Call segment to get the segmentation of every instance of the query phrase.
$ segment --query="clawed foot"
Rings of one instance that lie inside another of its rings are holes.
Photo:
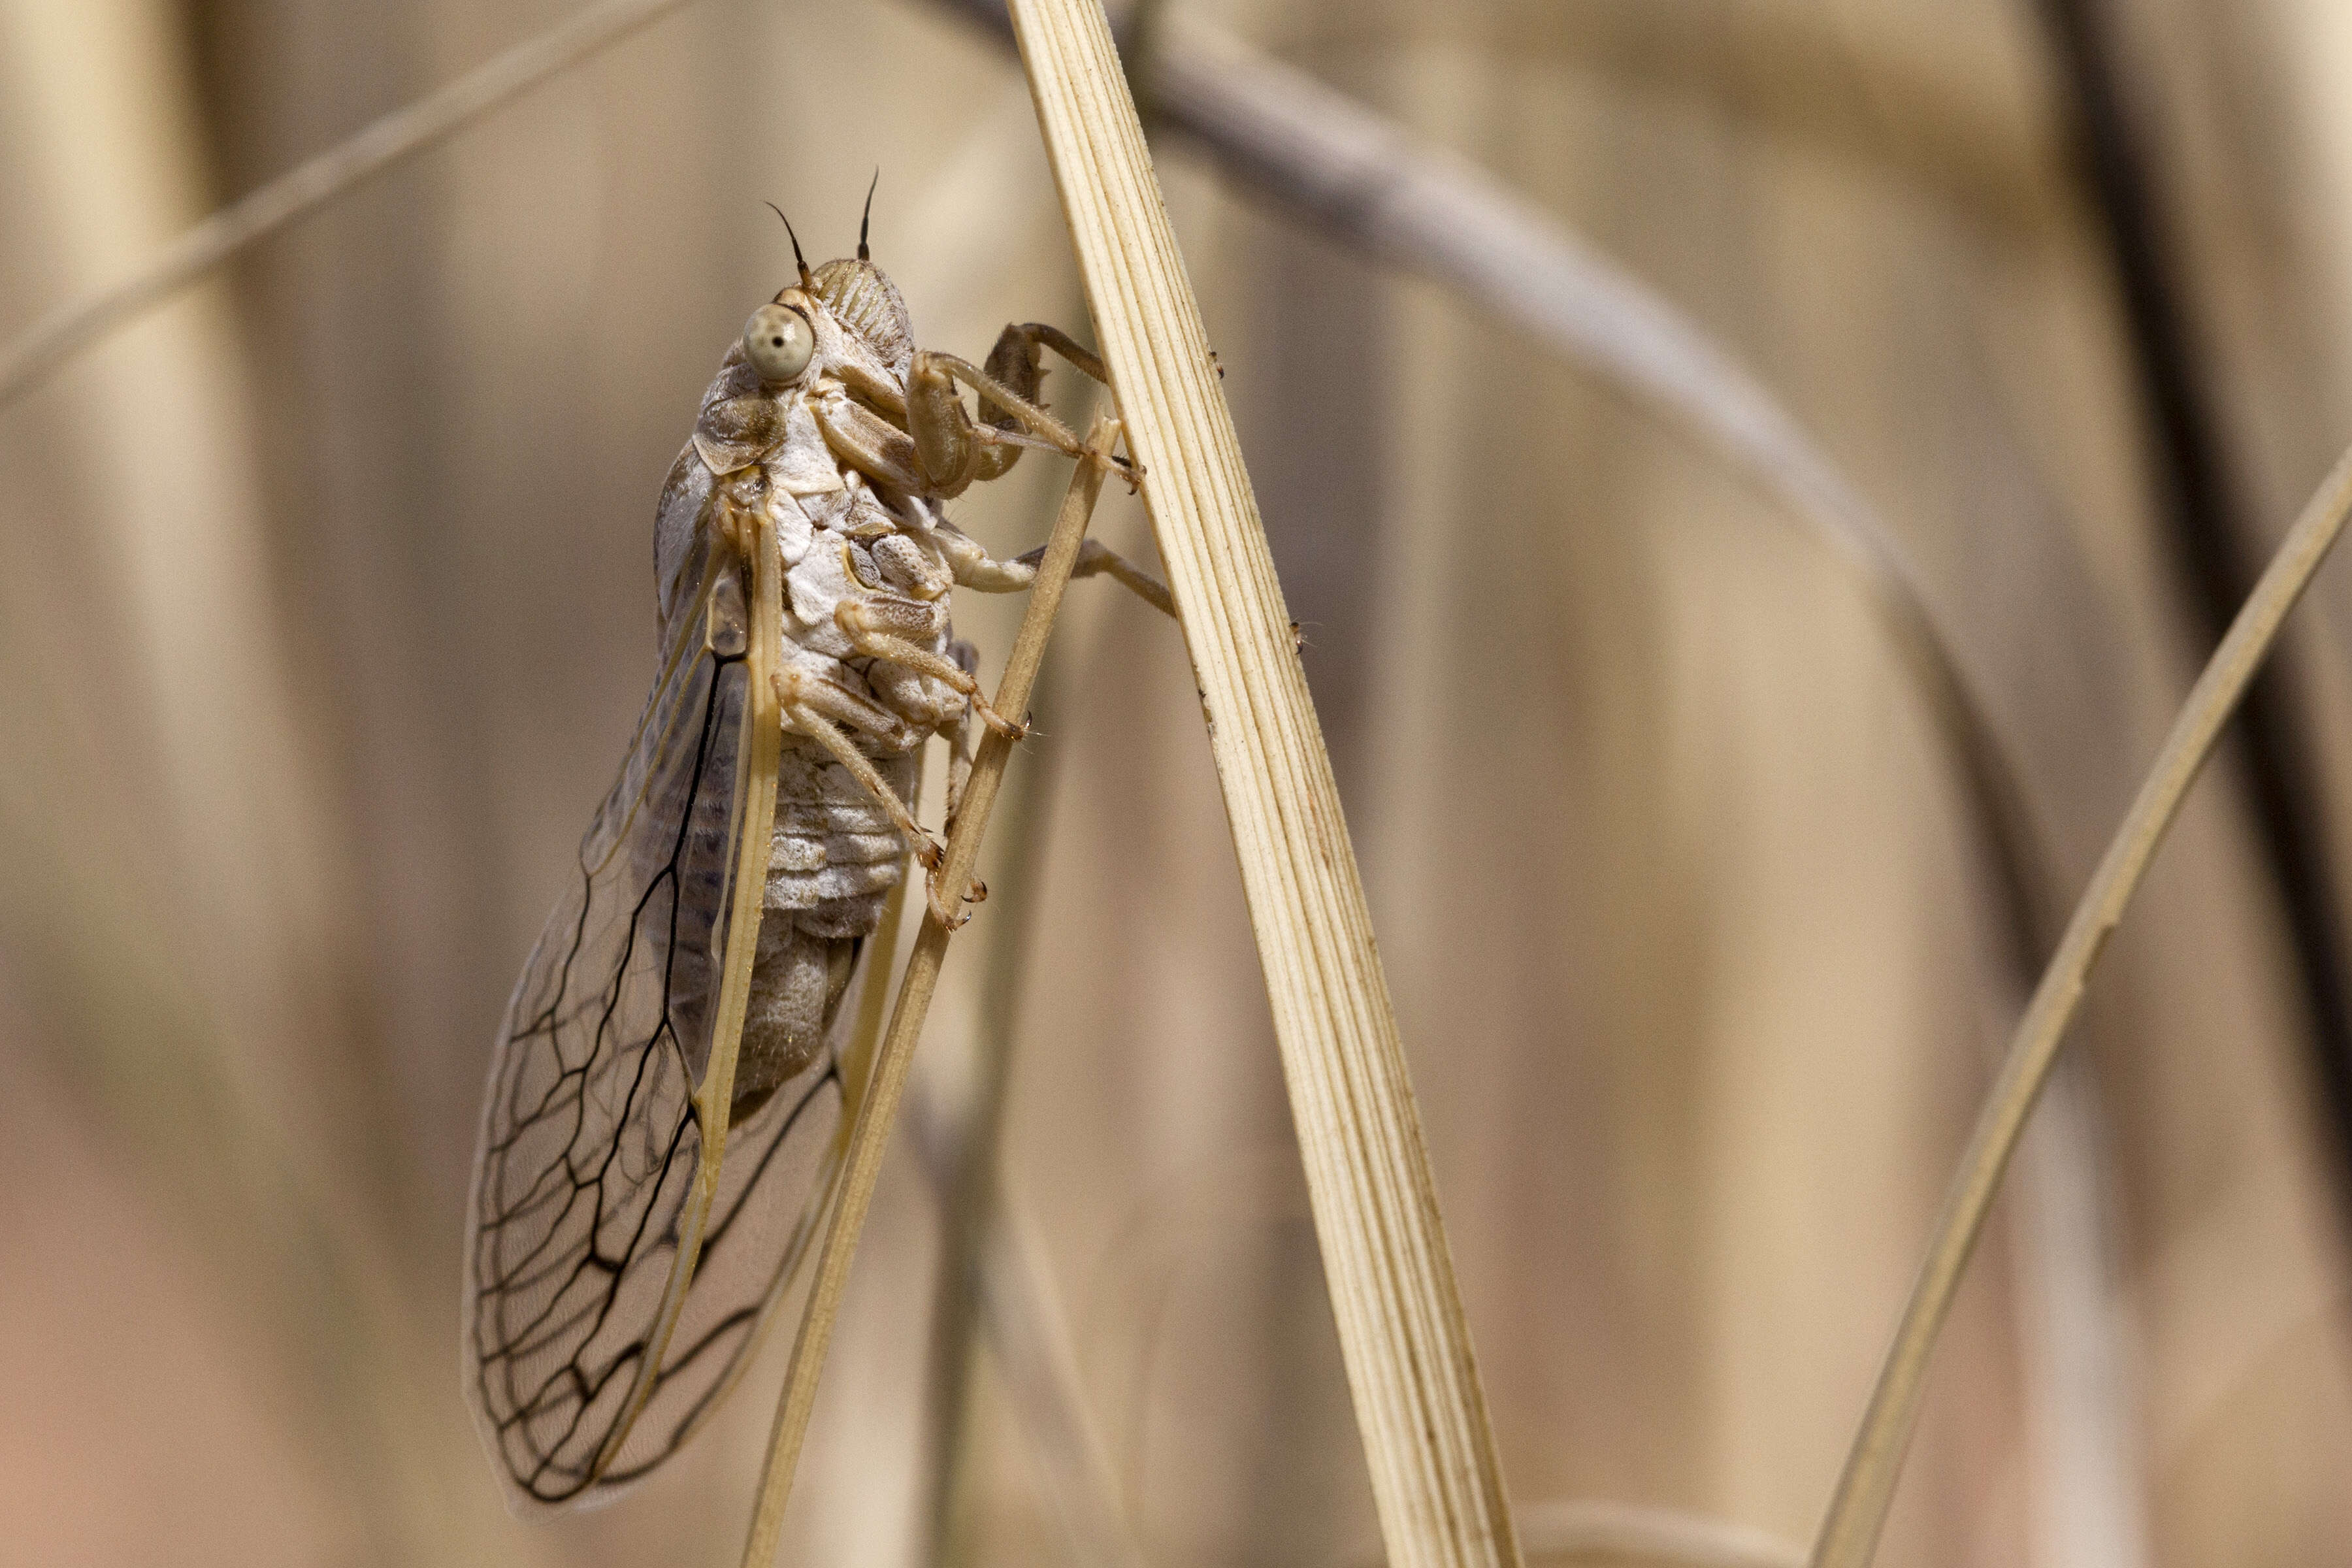
[[[1130,495],[1138,494],[1145,470],[1127,458],[1099,448],[1088,447],[1082,452],[1086,459],[1111,471],[1125,481]]]
[[[945,931],[952,932],[970,921],[971,916],[945,900],[939,886],[938,866],[929,868],[926,878],[926,898],[931,913]],[[970,882],[961,903],[977,904],[985,900],[988,895],[987,884],[976,878]]]
[[[971,700],[973,710],[990,729],[1015,743],[1024,741],[1031,728],[1026,721],[1017,721],[1005,720],[991,706],[975,696]]]
[[[943,866],[945,847],[940,839],[924,831],[914,840],[913,852],[919,863],[922,865],[928,874],[935,875]]]

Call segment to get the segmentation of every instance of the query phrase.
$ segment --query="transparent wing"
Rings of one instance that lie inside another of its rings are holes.
[[[842,1150],[842,1084],[840,1069],[830,1056],[771,1099],[740,1127],[731,1131],[696,1272],[646,1408],[624,1440],[599,1487],[622,1487],[637,1479],[680,1447],[730,1392],[782,1307],[805,1294],[802,1268],[823,1217]]]
[[[514,992],[493,1061],[468,1220],[465,1379],[486,1443],[520,1499],[551,1504],[604,1495],[676,1448],[730,1383],[731,1367],[796,1264],[826,1185],[840,1100],[837,1070],[824,1059],[731,1131],[726,1121],[772,829],[778,723],[766,694],[781,634],[774,535],[762,523],[749,595],[736,552],[702,534],[681,577],[699,586],[673,620],[665,660],[619,778],[582,843],[575,879],[551,915]]]

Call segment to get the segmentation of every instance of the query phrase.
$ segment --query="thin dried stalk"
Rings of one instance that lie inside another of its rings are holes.
[[[881,921],[866,944],[868,972],[860,994],[858,1012],[852,1027],[850,1044],[842,1059],[843,1090],[846,1103],[861,1103],[876,1060],[885,1022],[888,976],[896,959],[907,894],[904,881],[887,895]],[[916,809],[917,799],[910,795],[908,805]]]
[[[2347,449],[2298,518],[2200,675],[2084,895],[2016,1032],[2004,1065],[1972,1135],[1814,1547],[1814,1568],[1866,1568],[1874,1551],[1916,1418],[1932,1347],[2026,1121],[2047,1078],[2093,968],[2229,717],[2352,511],[2352,451]]]
[[[90,343],[181,289],[257,239],[318,207],[674,10],[690,0],[605,0],[508,51],[427,97],[384,115],[343,142],[215,212],[175,240],[131,276],[52,310],[0,353],[0,405],[5,405]]]
[[[836,1204],[829,1220],[770,1440],[759,1496],[742,1559],[745,1568],[762,1568],[774,1561],[785,1506],[844,1288],[870,1203],[891,1127],[951,932],[927,909],[885,1036],[857,1100]],[[1104,478],[1100,461],[1079,462],[1046,547],[994,702],[999,712],[1023,713]],[[1012,743],[992,729],[981,744],[950,829],[939,882],[954,895],[969,885]],[[1107,453],[1118,426],[1106,415],[1097,415],[1087,438],[1089,448]]]
[[[1102,8],[1088,0],[1012,0],[1013,20],[1130,451],[1145,469],[1144,496],[1187,637],[1268,990],[1341,1344],[1391,1563],[1404,1566],[1517,1563],[1517,1552],[1502,1477],[1360,875],[1229,412]]]

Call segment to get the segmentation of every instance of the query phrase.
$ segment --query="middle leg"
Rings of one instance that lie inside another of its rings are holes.
[[[860,655],[884,659],[933,679],[962,696],[982,721],[1009,739],[1019,741],[1026,732],[1025,725],[1003,718],[987,702],[974,676],[950,658],[912,640],[916,637],[937,637],[945,628],[945,606],[875,592],[842,599],[835,607],[835,620]]]

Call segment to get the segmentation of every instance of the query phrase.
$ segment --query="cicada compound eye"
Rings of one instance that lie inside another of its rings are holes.
[[[811,325],[801,314],[785,306],[772,303],[761,306],[749,320],[742,339],[747,360],[764,383],[785,384],[799,376],[812,359],[815,342]]]

